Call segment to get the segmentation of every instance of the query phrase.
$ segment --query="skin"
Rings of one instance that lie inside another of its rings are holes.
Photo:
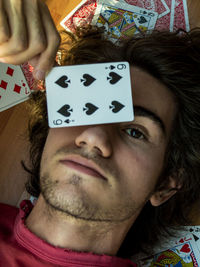
[[[0,0],[0,62],[18,65],[28,61],[34,68],[33,74],[35,78],[41,80],[45,78],[45,74],[49,71],[54,64],[56,55],[60,42],[60,37],[49,11],[48,8],[42,0]]]
[[[172,125],[176,112],[176,107],[173,96],[167,88],[149,74],[136,67],[131,67],[132,88],[134,107],[139,106],[154,112],[161,120],[165,128],[164,133],[159,123],[150,117],[140,113],[136,112],[134,121],[125,123],[50,129],[41,160],[41,193],[35,206],[26,221],[27,227],[37,235],[51,244],[61,247],[72,249],[78,251],[90,251],[94,253],[112,255],[116,254],[128,231],[147,201],[157,206],[169,199],[176,192],[169,190],[176,186],[172,176],[168,186],[161,192],[155,192],[154,188],[162,170],[165,152],[170,136]],[[95,167],[105,178],[97,177],[94,172],[87,173],[86,169],[79,169],[79,164],[71,165],[70,159],[80,164],[84,159],[84,164],[95,164]]]

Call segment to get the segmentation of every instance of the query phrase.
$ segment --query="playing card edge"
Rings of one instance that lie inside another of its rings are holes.
[[[4,111],[12,107],[14,107],[14,106],[26,101],[29,100],[30,96],[30,94],[21,99],[16,101],[16,102],[9,104],[1,108],[0,107],[0,112]]]
[[[65,23],[72,15],[73,17],[73,15],[81,6],[85,4],[88,0],[83,0],[68,14],[60,23],[60,24],[64,29],[70,31],[71,33],[71,30],[67,27],[66,27]]]

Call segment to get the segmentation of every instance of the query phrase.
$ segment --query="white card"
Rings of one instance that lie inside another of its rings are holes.
[[[141,8],[148,9],[146,10],[151,10],[158,13],[158,18],[161,18],[166,15],[170,13],[170,9],[167,4],[165,0],[150,1],[142,0],[118,0],[118,1],[131,5],[137,6]]]
[[[142,259],[138,262],[138,266],[148,267],[153,266],[196,266],[198,267],[200,262],[200,254],[194,239],[192,235],[188,235],[188,236],[180,238],[176,243],[175,245],[155,255]]]
[[[196,225],[197,226],[187,226],[187,231],[191,233],[194,239],[199,251],[200,251],[200,226]]]
[[[30,90],[24,75],[20,66],[11,65],[11,64],[0,63],[0,111],[6,110],[7,109],[24,101],[28,99],[30,94]]]
[[[92,24],[99,26],[104,26],[109,33],[111,34],[112,38],[125,38],[130,37],[140,32],[144,32],[154,29],[158,16],[157,12],[152,11],[142,8],[135,6],[129,5],[119,1],[115,0],[99,0],[97,8],[93,17]]]
[[[53,128],[56,127],[65,127],[70,126],[85,125],[113,123],[131,121],[134,119],[132,98],[132,93],[129,63],[127,62],[111,62],[107,63],[87,64],[80,65],[64,66],[54,67],[46,78],[47,105],[49,126]]]

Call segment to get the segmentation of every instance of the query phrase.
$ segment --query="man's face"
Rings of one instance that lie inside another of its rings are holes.
[[[116,124],[95,125],[87,126],[50,129],[46,142],[42,157],[40,178],[42,195],[49,204],[57,209],[65,212],[73,216],[87,220],[98,221],[111,221],[116,222],[128,220],[134,221],[145,204],[151,198],[156,183],[161,173],[166,149],[169,139],[173,120],[176,112],[175,103],[172,95],[167,88],[150,75],[136,67],[131,67],[133,100],[135,112],[135,121]]]

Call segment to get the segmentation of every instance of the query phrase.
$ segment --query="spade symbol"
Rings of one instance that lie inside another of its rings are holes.
[[[193,236],[195,240],[195,241],[199,240],[199,236],[198,238],[197,236],[193,234]]]
[[[117,101],[113,101],[111,102],[112,106],[109,106],[110,110],[111,108],[113,113],[117,113],[124,107],[126,107],[124,105]]]
[[[83,107],[83,111],[86,111],[86,114],[89,115],[93,114],[98,108],[99,107],[97,107],[91,103],[86,103],[84,109]]]
[[[71,109],[70,105],[66,104],[67,105],[63,105],[57,112],[66,117],[69,117],[71,114],[72,111],[73,113],[73,109]]]
[[[111,70],[115,69],[115,66],[113,65],[108,66],[110,67],[106,67],[107,70],[109,68]]]
[[[108,68],[111,70],[112,70],[116,67],[112,65]]]
[[[88,74],[84,74],[83,77],[83,79],[81,79],[81,83],[82,81],[84,86],[88,86],[92,84],[96,79],[92,76]]]
[[[67,79],[69,78],[65,75],[64,75],[60,77],[55,83],[64,88],[67,88],[69,84],[70,82],[71,84],[71,81]]]
[[[110,72],[109,75],[109,77],[107,77],[107,80],[109,80],[110,84],[116,84],[122,77],[118,74],[114,72]]]
[[[66,119],[68,120],[64,120],[66,121],[64,122],[69,124],[70,122],[74,122],[74,120]]]
[[[142,24],[147,22],[148,21],[144,18],[146,17],[141,16],[138,20],[139,23]]]

